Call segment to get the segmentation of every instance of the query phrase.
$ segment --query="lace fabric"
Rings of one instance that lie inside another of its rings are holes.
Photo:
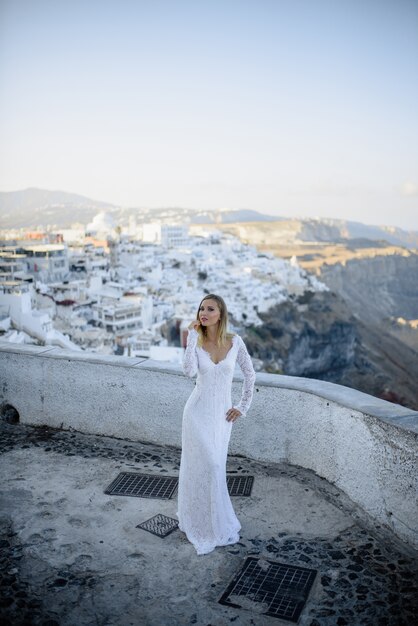
[[[207,554],[217,546],[228,545],[239,541],[240,523],[233,509],[226,483],[226,464],[228,447],[233,423],[226,420],[226,413],[232,406],[231,394],[235,363],[238,362],[244,377],[240,402],[234,406],[245,416],[251,404],[255,379],[255,373],[250,356],[241,337],[235,335],[232,340],[232,346],[223,360],[215,364],[206,350],[197,346],[198,332],[192,328],[188,333],[186,349],[183,360],[183,372],[190,377],[197,375],[196,384],[184,407],[182,427],[182,449],[179,475],[178,498],[178,509],[179,527],[195,547],[197,554]]]
[[[213,365],[218,365],[227,359],[234,346],[234,342],[238,342],[238,350],[236,359],[243,374],[244,378],[241,398],[239,403],[233,406],[241,412],[242,416],[246,415],[250,407],[252,401],[255,381],[256,376],[250,355],[242,338],[238,335],[234,335],[233,340],[233,346],[224,359],[218,363]],[[188,333],[185,353],[183,359],[183,371],[186,376],[193,377],[198,373],[199,365],[197,349],[198,332],[194,329],[190,329]],[[199,348],[204,352],[210,356],[205,349]]]
[[[238,336],[239,346],[237,357],[237,361],[244,377],[244,378],[241,398],[239,404],[233,407],[236,408],[241,412],[242,416],[245,416],[249,409],[252,401],[254,388],[255,379],[256,377],[253,365],[245,344],[241,337]]]
[[[189,329],[187,340],[186,349],[183,358],[183,371],[186,376],[191,377],[197,374],[198,368],[197,352],[196,351],[198,336],[198,332],[194,329]]]

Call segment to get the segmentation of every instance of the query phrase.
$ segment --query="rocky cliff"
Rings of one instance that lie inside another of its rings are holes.
[[[418,377],[418,361],[416,353],[389,336],[383,342],[378,332],[369,328],[358,319],[340,296],[332,292],[306,292],[304,295],[276,306],[260,316],[264,323],[262,327],[250,327],[242,330],[248,348],[253,357],[260,360],[264,369],[269,372],[321,379],[355,388],[370,394],[399,403],[418,410],[418,395],[416,381]]]
[[[343,264],[339,263],[330,265],[324,264],[320,267],[319,274],[320,279],[332,290],[341,295],[353,312],[362,320],[375,323],[389,317],[402,317],[406,319],[418,319],[418,254],[409,251],[407,256],[399,254],[376,256],[372,258],[358,260],[352,259]]]

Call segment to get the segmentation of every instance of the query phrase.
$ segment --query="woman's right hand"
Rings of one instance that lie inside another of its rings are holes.
[[[191,322],[188,327],[189,330],[193,329],[197,331],[200,327],[201,325],[199,320],[195,320]]]

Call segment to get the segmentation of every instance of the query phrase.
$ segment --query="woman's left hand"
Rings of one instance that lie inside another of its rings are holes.
[[[228,410],[228,411],[226,414],[226,420],[229,421],[235,422],[238,417],[242,415],[240,411],[238,409],[232,408]]]

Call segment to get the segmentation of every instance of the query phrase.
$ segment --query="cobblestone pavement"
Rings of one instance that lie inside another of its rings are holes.
[[[376,626],[413,626],[418,623],[418,557],[386,530],[372,523],[338,490],[311,472],[287,465],[266,465],[239,457],[228,457],[228,473],[250,473],[255,476],[280,476],[297,482],[306,492],[313,490],[342,510],[350,522],[333,536],[312,536],[301,533],[279,532],[266,536],[242,536],[239,543],[225,548],[217,556],[217,567],[209,566],[215,562],[198,560],[200,570],[207,567],[207,588],[202,593],[201,607],[193,592],[172,600],[169,609],[163,607],[163,602],[156,603],[150,587],[145,587],[140,572],[116,576],[96,566],[91,554],[81,552],[71,563],[63,557],[62,566],[53,567],[46,561],[40,562],[33,550],[34,546],[50,545],[56,537],[56,530],[49,528],[25,542],[16,531],[15,521],[3,507],[0,516],[0,545],[1,551],[0,606],[1,624],[22,625],[61,626],[65,624],[115,626],[149,626],[193,624],[219,626],[230,623],[260,626],[266,624],[274,626],[290,623],[245,610],[222,606],[217,602],[231,579],[230,573],[237,571],[247,556],[255,554],[268,559],[318,570],[314,587],[298,624],[305,626],[365,625]],[[62,463],[67,456],[83,459],[107,459],[133,466],[137,469],[177,475],[181,452],[173,448],[125,441],[41,427],[1,423],[0,453],[5,460],[12,451],[27,449],[62,455]],[[109,607],[100,609],[98,598],[116,593],[126,612],[110,615]],[[130,598],[124,596],[137,587],[143,589],[143,606],[136,614]],[[138,552],[128,555],[141,564],[145,555]],[[67,615],[77,615],[75,607],[84,607],[76,623]],[[166,594],[170,581],[161,581],[161,594]],[[45,502],[42,515],[53,515]],[[166,541],[154,537],[156,549]],[[186,555],[191,564],[192,550]],[[19,482],[18,467],[14,467]],[[189,543],[182,538],[182,546]]]

